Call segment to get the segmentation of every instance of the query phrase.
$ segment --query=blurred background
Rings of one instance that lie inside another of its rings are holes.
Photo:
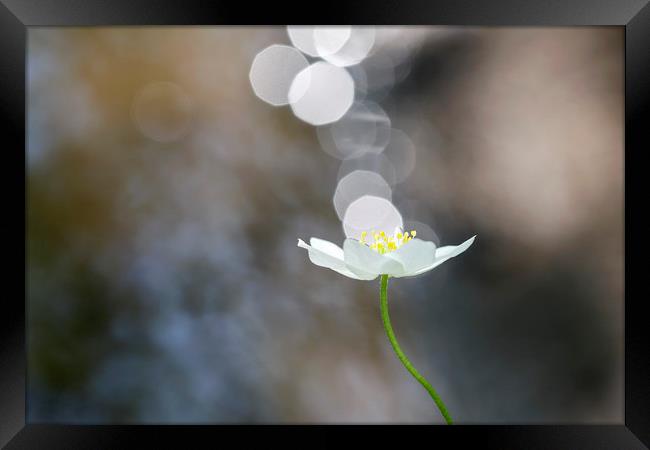
[[[456,245],[477,233],[477,240],[468,251],[424,276],[388,283],[393,326],[405,353],[441,395],[457,423],[623,423],[623,28],[465,28],[432,27],[309,29],[278,27],[123,28],[30,28],[28,40],[28,101],[27,202],[28,418],[29,422],[111,423],[443,423],[432,401],[393,355],[379,318],[379,281],[359,282],[311,264],[295,241],[316,236],[342,244],[351,204],[365,193],[384,198],[419,235],[442,245]]]

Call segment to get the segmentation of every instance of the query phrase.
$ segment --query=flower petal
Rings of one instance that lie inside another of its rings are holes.
[[[343,260],[344,258],[344,253],[342,248],[335,244],[329,241],[317,238],[312,237],[310,240],[310,245],[314,248],[320,251],[338,259]]]
[[[418,270],[414,273],[411,273],[403,276],[415,276],[429,271],[433,269],[448,260],[462,253],[470,247],[473,243],[475,239],[476,235],[457,246],[447,246],[438,248],[435,253],[435,261],[431,264],[423,268]]]
[[[389,274],[395,277],[408,276],[432,264],[436,261],[436,246],[433,242],[421,240],[416,238],[411,240],[398,249],[385,255],[388,258],[394,259],[402,264],[405,270],[400,274]]]
[[[308,250],[309,258],[312,263],[319,266],[328,268],[348,277],[355,279],[362,279],[347,268],[343,259],[343,250],[335,244],[318,238],[310,238],[311,247],[299,238],[297,246]]]
[[[404,268],[401,262],[389,258],[374,251],[367,246],[354,239],[346,239],[343,246],[345,265],[362,279],[367,280],[371,280],[383,274],[403,273]]]

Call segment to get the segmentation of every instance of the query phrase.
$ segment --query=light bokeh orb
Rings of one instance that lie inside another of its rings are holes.
[[[335,66],[326,62],[321,61],[313,64],[298,73],[294,79],[289,91],[289,100],[292,110],[296,117],[312,125],[319,126],[337,121],[348,111],[354,100],[354,81],[348,72],[343,68]]]
[[[338,52],[347,42],[351,36],[351,26],[319,26],[314,28],[313,35],[314,45],[319,56],[323,57]]]
[[[342,162],[339,168],[337,179],[340,180],[348,174],[356,170],[364,170],[374,172],[380,175],[390,186],[394,186],[396,183],[396,171],[394,166],[390,160],[382,153],[376,154],[368,153],[360,157],[347,159]]]
[[[180,86],[171,82],[152,82],[143,87],[135,96],[132,104],[131,115],[133,121],[138,130],[145,136],[157,142],[172,142],[180,139],[188,132],[192,116],[193,104],[190,98]]]
[[[328,153],[340,159],[355,158],[367,153],[380,153],[388,144],[390,140],[391,126],[390,119],[381,107],[373,102],[355,102],[341,119],[332,124],[318,129],[317,134],[322,148]]]
[[[365,195],[370,195],[391,200],[392,196],[392,191],[390,186],[379,174],[368,171],[358,170],[350,173],[344,177],[338,182],[333,199],[334,206],[339,219],[343,220],[346,211],[352,202]]]
[[[287,26],[287,32],[290,40],[293,46],[309,56],[315,57],[319,56],[315,43],[314,36],[315,26],[293,26]]]
[[[393,204],[388,200],[384,198],[369,195],[365,195],[351,203],[344,214],[343,225],[345,236],[349,238],[360,239],[362,232],[373,230],[391,233],[398,227],[403,227],[403,220],[401,214]]]
[[[390,143],[391,129],[391,120],[382,108],[374,102],[356,102],[340,120],[331,125],[331,134],[338,149],[348,157],[360,156],[368,152],[379,153]]]
[[[324,59],[332,64],[342,67],[358,64],[370,53],[375,41],[375,31],[374,27],[356,26],[351,28],[349,37],[342,47],[337,51],[333,53],[320,55]]]
[[[407,134],[400,130],[396,129],[392,129],[390,135],[390,142],[384,150],[383,154],[392,164],[395,169],[395,183],[400,183],[405,181],[410,175],[414,169],[416,164],[416,152],[414,144]]]
[[[283,45],[271,45],[258,53],[254,59],[249,73],[249,77],[254,93],[262,100],[274,106],[280,106],[289,104],[289,90],[297,74],[309,67],[309,63],[301,52],[292,47]]]
[[[350,26],[287,26],[287,32],[290,40],[293,46],[309,56],[325,58],[332,56],[340,52],[349,53],[351,50],[344,49],[353,36],[356,41],[360,41],[359,33]],[[350,64],[335,64],[341,66]],[[361,36],[365,36],[362,32]],[[359,47],[359,43],[355,47]]]

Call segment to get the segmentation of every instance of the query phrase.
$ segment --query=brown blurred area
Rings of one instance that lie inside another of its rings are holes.
[[[332,203],[340,162],[321,150],[314,128],[296,119],[289,108],[272,108],[255,97],[247,77],[254,55],[269,44],[289,42],[283,27],[129,28],[30,28],[28,46],[27,258],[28,304],[28,417],[30,422],[119,423],[259,422],[266,423],[442,423],[430,399],[393,356],[379,317],[378,282],[357,282],[311,264],[295,240],[315,236],[342,243],[344,236]],[[410,27],[391,30],[414,45],[405,72],[389,89],[372,95],[415,143],[417,164],[410,177],[394,189],[393,200],[405,217],[429,225],[446,246],[478,234],[473,248],[423,277],[391,281],[388,288],[394,327],[405,353],[440,393],[457,423],[619,423],[623,422],[623,33],[619,27],[545,28],[460,28]]]

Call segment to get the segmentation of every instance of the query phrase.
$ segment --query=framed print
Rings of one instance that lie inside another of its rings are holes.
[[[24,215],[10,211],[5,224],[9,268],[24,260],[24,284],[8,274],[3,321],[0,443],[8,448],[116,448],[204,440],[299,433],[306,437],[362,433],[383,439],[394,433],[432,442],[492,448],[643,449],[650,441],[647,334],[642,311],[643,222],[636,197],[640,197],[649,88],[650,8],[645,0],[547,2],[419,1],[316,5],[242,5],[231,2],[1,0],[0,15],[6,191]]]

